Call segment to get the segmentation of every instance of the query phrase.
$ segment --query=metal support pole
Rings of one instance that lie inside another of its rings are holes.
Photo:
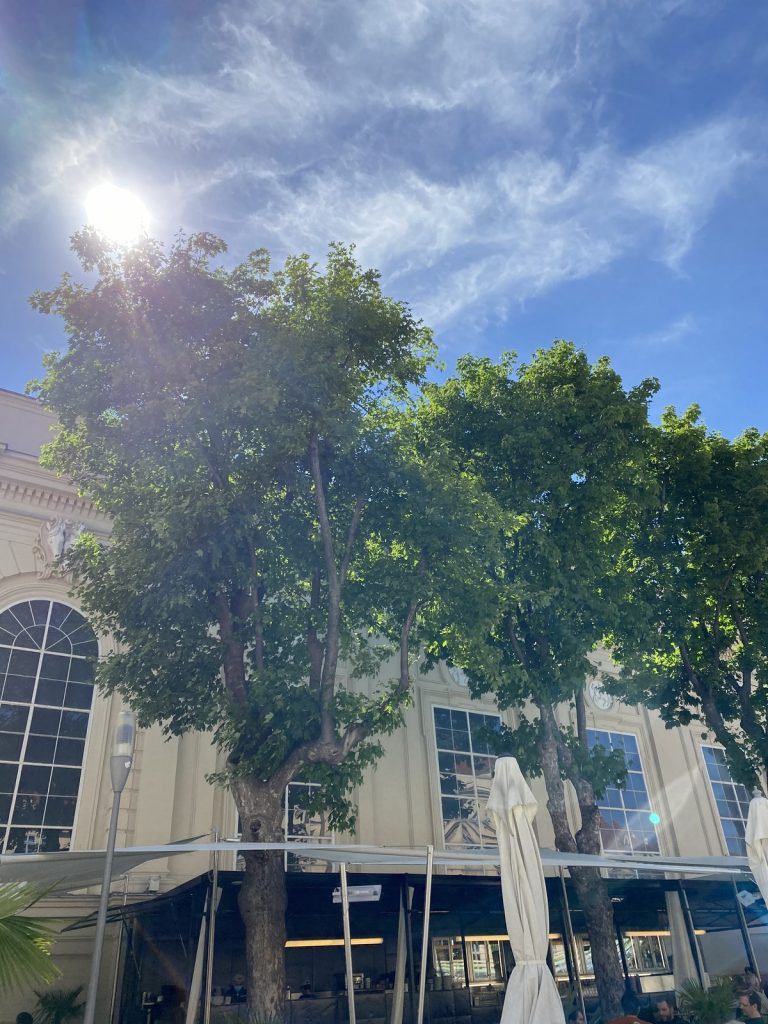
[[[466,931],[462,915],[460,922],[462,950],[465,986],[469,992],[471,987],[470,982],[469,966],[467,950]],[[453,966],[451,962],[451,972],[453,968]]]
[[[218,850],[212,853],[211,885],[208,906],[208,921],[205,980],[203,988],[203,1024],[210,1024],[212,987],[214,962],[216,922],[218,903]],[[213,839],[215,843],[219,843],[220,835],[219,830],[213,830]]]
[[[423,1024],[426,984],[426,977],[429,952],[429,931],[431,904],[431,895],[434,847],[430,843],[427,847],[426,869],[424,897],[423,928],[418,1001],[417,1016],[417,1024]]]
[[[122,711],[118,714],[109,766],[113,801],[108,833],[102,884],[97,914],[95,938],[83,1024],[94,1024],[97,993],[104,941],[114,853],[121,795],[124,789],[132,766],[136,732],[136,718],[134,712]]]
[[[682,882],[678,880],[677,885],[686,926],[686,929],[700,983],[702,986],[707,987],[705,974],[697,939],[695,933],[695,929],[691,911],[686,892]]]
[[[354,985],[352,969],[351,935],[350,928],[349,904],[346,865],[343,861],[339,864],[341,889],[343,922],[347,994],[349,1017],[349,1024],[356,1024],[356,1017],[354,995]]]
[[[582,984],[578,962],[578,955],[566,887],[563,868],[561,866],[559,873],[564,926],[566,934],[567,942],[570,948],[574,979],[577,997],[580,1008],[585,1021],[587,1017]]]
[[[760,973],[758,964],[748,927],[742,904],[738,897],[738,889],[735,879],[732,883],[740,928],[749,964],[752,971],[760,981]]]
[[[415,1005],[414,1000],[416,991],[415,970],[415,956],[413,939],[412,918],[413,887],[408,885],[408,877],[406,874],[404,883],[405,887],[406,913],[406,933],[408,946],[409,992],[410,1024],[413,1024],[415,1016]]]
[[[94,1024],[95,1016],[95,1008],[101,963],[106,925],[106,921],[111,882],[113,860],[115,845],[121,794],[118,792],[114,794],[110,821],[101,890],[97,914],[93,954],[89,979],[87,1000],[83,1024]]]
[[[624,944],[624,938],[619,924],[615,922],[615,931],[619,952],[621,962],[625,980],[625,982],[629,981],[629,971]]]

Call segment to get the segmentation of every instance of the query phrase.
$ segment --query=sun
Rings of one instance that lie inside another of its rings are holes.
[[[109,183],[104,183],[90,190],[86,199],[86,210],[87,222],[105,237],[120,245],[130,245],[147,232],[149,217],[146,208],[139,198],[129,191]]]

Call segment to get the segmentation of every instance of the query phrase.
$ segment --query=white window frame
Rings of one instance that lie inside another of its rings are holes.
[[[746,856],[746,851],[743,839],[740,853],[732,853],[728,847],[728,837],[725,832],[723,820],[714,786],[715,781],[719,784],[732,787],[735,801],[739,806],[741,811],[741,801],[736,791],[740,788],[745,791],[747,807],[749,803],[749,793],[744,785],[734,782],[726,760],[725,767],[728,772],[728,780],[714,780],[710,777],[708,763],[704,754],[705,749],[715,750],[724,753],[724,749],[721,745],[714,743],[701,743],[700,748],[703,769],[703,773],[707,779],[720,831],[727,854],[737,856]],[[734,821],[740,821],[746,831],[747,817],[742,811],[737,819],[729,814],[725,820]]]
[[[632,738],[635,742],[637,749],[637,755],[640,766],[639,774],[641,775],[649,801],[648,816],[652,813],[653,803],[641,752],[639,736],[633,732],[609,728],[591,727],[587,729],[589,750],[593,749],[589,742],[589,733],[607,733],[611,736],[624,736]],[[661,856],[661,844],[658,830],[655,823],[648,818],[649,828],[644,831],[653,831],[656,837],[658,849],[654,851],[604,849],[602,830],[601,831],[601,847],[606,854],[617,854],[622,856],[633,857],[639,855]],[[624,804],[624,788],[614,787],[618,789],[621,801],[621,807],[615,807],[597,800],[597,805],[600,811],[622,812],[624,816],[626,834],[631,837],[631,830],[627,818],[627,814],[638,809],[634,808],[626,808]],[[629,774],[635,771],[628,769]]]
[[[430,714],[432,725],[432,734],[434,743],[437,786],[438,818],[441,840],[445,849],[477,849],[496,848],[497,842],[483,844],[483,837],[478,816],[478,828],[479,844],[446,842],[442,803],[443,795],[440,785],[440,753],[457,753],[457,751],[440,747],[437,741],[437,724],[435,718],[435,712],[439,710],[495,718],[501,726],[502,720],[500,714],[491,710],[444,705],[439,703],[433,703],[430,708]],[[472,772],[475,805],[479,812],[480,802],[477,791],[477,784],[473,763]],[[471,730],[468,728],[469,742],[469,751],[462,751],[472,758],[476,757],[472,744]],[[483,753],[476,756],[490,757],[496,762],[497,755]]]
[[[8,823],[0,827],[6,830],[6,836],[0,843],[0,853],[6,854],[6,845],[12,828],[20,828],[24,826],[13,824],[12,818],[16,807],[21,774],[19,767],[23,765],[31,733],[32,720],[40,679],[43,656],[47,653],[46,646],[52,608],[56,603],[80,615],[88,622],[86,616],[73,604],[57,596],[34,595],[17,599],[0,607],[0,615],[16,606],[36,602],[47,602],[49,606],[46,620],[44,637],[40,648],[17,646],[5,649],[36,654],[39,658],[30,701],[3,700],[3,703],[29,708],[25,729],[17,762],[17,773],[11,800]],[[79,777],[72,826],[48,826],[52,831],[69,832],[70,839],[68,849],[76,848],[77,828],[86,768],[86,763],[97,695],[96,686],[93,682],[93,697],[89,709],[57,708],[50,705],[52,710],[75,710],[86,713],[88,717],[86,732],[83,738],[83,754],[79,769]],[[101,654],[99,639],[93,631],[97,647],[97,657]],[[45,827],[42,823],[40,827],[30,825],[29,830],[37,829],[42,833]],[[83,655],[71,654],[70,657],[84,660]],[[76,767],[73,765],[64,765],[60,767]],[[60,739],[60,732],[55,739]]]

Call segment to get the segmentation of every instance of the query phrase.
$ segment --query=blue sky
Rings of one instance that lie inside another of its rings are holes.
[[[0,20],[0,292],[0,386],[18,390],[39,372],[41,353],[64,344],[60,323],[29,311],[26,298],[36,287],[50,287],[71,263],[67,239],[84,221],[84,196],[105,179],[137,192],[152,213],[152,234],[169,240],[178,229],[215,231],[228,241],[233,259],[265,244],[278,257],[304,250],[321,259],[329,240],[356,242],[361,262],[381,268],[386,288],[432,325],[447,366],[463,351],[495,355],[508,348],[525,357],[557,336],[571,338],[594,356],[608,354],[629,384],[649,374],[661,378],[660,405],[701,403],[707,423],[732,436],[750,424],[768,430],[765,227],[768,220],[768,5],[761,0],[357,0],[211,3],[200,0],[49,1],[6,0]]]

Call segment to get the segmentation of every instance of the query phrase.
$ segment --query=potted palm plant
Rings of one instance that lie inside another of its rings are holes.
[[[735,1009],[735,996],[732,984],[728,979],[720,979],[707,989],[697,981],[689,980],[683,984],[678,994],[678,1001],[682,1012],[696,1024],[725,1024],[734,1019]]]
[[[82,1016],[85,1008],[85,1000],[78,1000],[83,990],[82,985],[72,990],[51,990],[47,992],[35,992],[37,999],[37,1005],[34,1018],[35,1024],[65,1024]]]

